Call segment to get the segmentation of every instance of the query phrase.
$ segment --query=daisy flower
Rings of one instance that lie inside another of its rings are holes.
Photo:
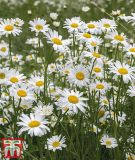
[[[78,32],[82,27],[83,23],[80,18],[81,17],[74,17],[70,19],[66,19],[65,23],[64,24],[64,28],[67,28],[69,30],[67,31],[73,33],[74,32]]]
[[[54,63],[52,63],[48,65],[48,70],[49,74],[54,73],[57,71],[56,68],[56,64]]]
[[[58,32],[50,30],[49,30],[47,34],[46,35],[48,42],[49,43],[53,45],[54,50],[61,52],[64,52],[67,47],[70,43],[70,41],[68,40],[62,40],[62,36],[58,35]]]
[[[7,80],[9,84],[16,84],[21,82],[25,80],[26,77],[22,74],[21,74],[17,71],[13,69],[11,71],[10,69],[8,76],[7,75]]]
[[[58,102],[56,104],[59,106],[64,106],[62,107],[67,106],[72,109],[69,110],[72,110],[76,113],[78,113],[78,109],[82,111],[83,112],[85,112],[85,109],[87,105],[83,102],[87,100],[87,98],[82,97],[83,93],[79,93],[78,91],[74,92],[73,90],[69,91],[70,90],[66,89],[64,90],[59,94],[61,94],[59,100],[58,98]]]
[[[97,77],[103,77],[104,73],[103,70],[103,66],[100,64],[96,64],[92,67],[91,65],[90,70],[92,69],[92,74],[93,74]]]
[[[35,108],[36,112],[40,114],[40,115],[47,116],[51,115],[53,112],[53,106],[49,104],[47,105],[42,105],[44,106],[40,105],[39,106]]]
[[[109,39],[113,40],[110,42],[115,45],[120,44],[121,44],[125,45],[127,43],[127,39],[125,35],[124,34],[124,33],[119,34],[117,31],[113,31],[109,33],[106,35],[107,40],[108,39]]]
[[[116,24],[114,20],[106,19],[101,19],[99,22],[101,30],[104,32],[109,32],[115,30],[117,25]]]
[[[0,84],[7,84],[7,78],[9,71],[9,69],[5,68],[1,69],[0,67]]]
[[[90,49],[96,47],[100,46],[102,44],[103,40],[101,38],[97,37],[94,37],[90,39],[89,40],[86,44],[86,47]]]
[[[10,87],[9,92],[10,90],[10,95],[16,99],[20,99],[21,98],[23,100],[30,100],[34,99],[34,94],[32,90],[31,91],[31,87],[26,84],[20,84],[16,85],[12,85],[14,86]]]
[[[93,21],[88,22],[90,23],[85,24],[84,29],[85,27],[86,31],[91,33],[92,34],[96,34],[96,35],[101,33],[101,29],[99,27],[99,22]]]
[[[100,141],[101,143],[101,145],[105,145],[107,149],[108,148],[116,148],[118,146],[117,141],[116,139],[108,136],[109,135],[104,135]]]
[[[135,58],[135,44],[131,45],[126,45],[124,48],[124,49],[126,52],[126,53],[128,56],[133,55]]]
[[[14,23],[15,25],[20,27],[23,26],[24,22],[24,21],[19,18],[15,18],[14,21]]]
[[[97,91],[98,91],[103,94],[106,92],[104,91],[107,91],[110,87],[108,83],[107,82],[103,82],[97,81],[93,83],[90,85],[90,87],[91,89]]]
[[[88,68],[83,67],[85,66],[79,65],[77,66],[76,66],[70,70],[70,72],[68,76],[69,83],[70,83],[79,87],[87,86],[87,85],[89,82],[89,73],[87,69]]]
[[[113,102],[112,98],[111,100],[108,100],[106,96],[101,96],[100,99],[100,105],[103,106],[108,106],[108,108],[110,104],[112,107],[113,103]]]
[[[130,81],[134,81],[135,79],[135,67],[131,67],[127,64],[121,64],[121,62],[117,61],[116,62],[111,64],[109,70],[110,68],[110,72],[115,74],[115,77],[120,76],[122,76],[124,82],[127,83]]]
[[[32,104],[33,106],[33,100],[28,100],[22,99],[24,100],[21,100],[20,106],[23,110],[27,110],[33,107]]]
[[[130,97],[134,97],[135,95],[135,86],[130,86],[128,90],[127,89],[127,93],[128,93]]]
[[[0,26],[0,31],[1,35],[3,35],[7,36],[11,34],[14,36],[16,36],[20,34],[22,32],[20,27],[16,26],[15,24],[15,20],[13,19],[3,19],[5,20],[1,21]]]
[[[7,57],[9,53],[9,47],[7,43],[3,42],[1,43],[0,44],[0,56],[3,57]]]
[[[85,51],[82,53],[84,57],[89,57],[93,60],[92,61],[98,62],[96,63],[101,64],[103,63],[103,58],[101,57],[103,57],[98,51],[99,49],[98,48],[94,49],[95,48],[90,48],[90,51]]]
[[[91,131],[97,134],[97,133],[101,131],[102,130],[97,127],[98,126],[93,125],[91,129]]]
[[[19,135],[23,133],[24,131],[28,131],[28,133],[31,137],[34,136],[38,136],[40,137],[46,134],[50,131],[49,127],[47,126],[49,122],[48,122],[46,118],[45,120],[45,117],[40,115],[35,112],[36,113],[30,113],[30,116],[26,115],[27,114],[22,114],[22,116],[20,118],[21,122],[17,122],[18,126],[22,127],[19,131]]]
[[[38,91],[42,91],[44,87],[44,76],[38,76],[40,75],[35,76],[37,75],[32,75],[28,82],[28,83],[32,85],[33,89],[33,90]]]
[[[47,139],[47,147],[50,151],[51,150],[55,152],[57,150],[63,150],[61,149],[66,147],[65,141],[65,137],[61,137],[61,135],[57,136],[56,134],[56,136],[52,136],[52,137]]]
[[[77,37],[78,39],[79,41],[80,39],[80,42],[84,43],[82,42],[88,42],[90,38],[91,39],[93,37],[90,33],[86,32],[82,32],[84,33],[78,33]]]
[[[45,34],[46,32],[47,30],[48,32],[48,26],[50,25],[47,25],[45,20],[39,18],[35,18],[34,20],[29,22],[31,31],[36,33],[36,37],[39,33],[41,33]]]

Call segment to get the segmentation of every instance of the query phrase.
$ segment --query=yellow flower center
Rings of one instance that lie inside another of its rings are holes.
[[[124,37],[120,35],[117,35],[113,38],[116,40],[120,41],[124,41]]]
[[[18,90],[17,93],[18,96],[21,97],[26,97],[27,96],[27,92],[24,90]]]
[[[13,31],[14,27],[11,25],[7,25],[7,27],[6,25],[4,29],[7,31]]]
[[[83,80],[85,77],[84,73],[82,72],[77,72],[76,74],[76,78],[79,80]]]
[[[36,86],[40,87],[44,85],[44,82],[42,81],[37,81],[36,84]]]
[[[98,112],[98,116],[101,117],[104,115],[105,111],[106,110],[100,109]]]
[[[128,70],[125,68],[119,68],[118,71],[121,75],[125,75],[128,74]]]
[[[134,160],[135,158],[135,156],[129,155],[127,160]]]
[[[130,48],[129,51],[131,52],[135,52],[135,48]]]
[[[30,128],[34,128],[40,126],[42,124],[40,122],[36,120],[32,120],[28,125]]]
[[[95,28],[96,26],[93,24],[88,24],[87,27],[91,29]]]
[[[92,55],[96,58],[101,58],[101,55],[99,53],[95,52],[93,52]]]
[[[13,83],[17,83],[19,81],[18,78],[14,77],[10,78],[10,81]]]
[[[78,24],[76,23],[72,23],[71,26],[73,28],[77,28],[78,26]]]
[[[5,73],[0,73],[0,79],[5,79],[6,76]]]
[[[87,33],[85,33],[82,35],[86,38],[91,38],[92,37],[91,34]]]
[[[8,122],[6,118],[2,118],[2,122],[4,123]]]
[[[96,87],[98,89],[102,89],[100,90],[104,89],[104,85],[100,83],[101,84],[97,84]]]
[[[6,47],[2,47],[0,50],[3,52],[6,52],[7,48],[6,50]]]
[[[101,72],[101,69],[97,67],[95,67],[94,66],[93,71],[98,73]]]
[[[110,28],[111,26],[111,25],[106,23],[107,24],[102,25],[106,28]]]
[[[79,100],[77,96],[72,95],[68,97],[68,101],[71,103],[76,104],[80,101]]]
[[[55,44],[60,45],[62,45],[62,41],[58,38],[52,38],[52,42]]]
[[[60,142],[58,141],[56,141],[52,143],[52,145],[55,149],[56,148],[60,146]]]
[[[105,100],[104,98],[103,103],[107,105],[108,104],[109,104],[108,100],[106,98]]]
[[[105,142],[107,146],[111,146],[112,144],[111,140],[107,139],[109,140],[105,140],[107,141]]]
[[[39,24],[38,24],[34,27],[39,31],[43,29],[43,26]]]
[[[93,41],[90,43],[93,47],[96,47],[97,45],[97,43]]]

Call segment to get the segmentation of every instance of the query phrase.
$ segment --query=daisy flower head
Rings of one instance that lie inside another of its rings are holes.
[[[35,108],[36,112],[40,114],[40,115],[47,116],[51,115],[53,112],[53,105],[47,104],[49,105],[39,105],[39,106]]]
[[[111,137],[107,136],[109,135],[104,135],[100,141],[101,143],[101,145],[105,145],[107,149],[108,148],[116,148],[118,146],[117,141],[115,138]]]
[[[56,64],[54,63],[52,63],[48,65],[48,72],[49,74],[54,73],[57,71]]]
[[[114,20],[106,19],[102,19],[99,21],[100,27],[102,31],[108,33],[106,32],[114,31],[115,30],[117,25],[116,24]]]
[[[31,31],[36,33],[36,35],[37,37],[39,33],[41,33],[45,34],[46,32],[47,30],[48,32],[48,26],[50,25],[46,24],[46,20],[39,18],[35,18],[34,20],[29,22]]]
[[[3,68],[1,69],[0,67],[0,84],[6,84],[7,86],[7,77],[9,73],[9,69],[7,68]]]
[[[99,48],[97,47],[96,49],[92,48],[91,47],[89,51],[85,51],[82,53],[84,57],[90,57],[90,58],[94,63],[94,61],[101,65],[103,64],[103,56],[102,56],[100,52],[99,54]]]
[[[66,147],[65,141],[65,137],[61,137],[61,135],[58,136],[57,134],[56,136],[52,136],[52,137],[47,139],[47,147],[50,151],[51,150],[55,152],[57,150],[63,150],[61,149]]]
[[[23,74],[21,74],[17,71],[13,69],[12,68],[9,72],[8,77],[7,75],[7,80],[10,85],[19,83],[24,81],[26,78]]]
[[[114,45],[121,44],[126,45],[127,43],[127,39],[125,35],[124,34],[124,33],[119,34],[117,31],[111,31],[113,32],[109,32],[106,36],[107,39],[111,39],[111,43]]]
[[[133,55],[131,56],[135,57],[135,44],[131,44],[133,45],[127,45],[124,47],[124,51],[125,50],[127,55],[129,56]]]
[[[70,83],[79,87],[87,86],[87,85],[89,82],[89,73],[88,69],[81,65],[77,65],[79,66],[76,66],[70,70],[70,72],[68,76],[68,79],[69,83]]]
[[[90,34],[95,34],[96,35],[101,33],[101,30],[99,26],[99,22],[93,21],[88,22],[90,23],[85,24],[84,28],[85,28],[86,31],[92,33]]]
[[[20,106],[23,110],[27,110],[33,107],[32,104],[33,106],[33,100],[28,100],[22,99],[24,100],[21,100]]]
[[[23,20],[19,18],[15,18],[14,21],[15,25],[20,27],[23,26],[24,22]]]
[[[55,31],[49,30],[47,34],[46,35],[48,42],[49,43],[53,45],[54,50],[60,52],[64,52],[67,48],[67,47],[70,43],[70,41],[68,40],[62,40],[62,36],[57,33],[59,32]]]
[[[124,82],[127,83],[130,81],[135,81],[135,67],[131,67],[127,64],[121,64],[121,62],[117,61],[115,63],[111,63],[110,66],[109,71],[110,69],[110,72],[115,74],[114,77],[114,78],[118,76],[122,76]]]
[[[16,123],[18,124],[18,126],[22,127],[19,131],[19,135],[23,133],[24,131],[28,131],[28,133],[31,137],[34,136],[38,136],[40,137],[46,134],[50,131],[49,127],[47,126],[49,123],[45,117],[40,115],[41,114],[37,114],[36,112],[34,113],[30,113],[30,116],[26,115],[27,114],[22,114],[22,116],[20,118],[21,121]]]
[[[101,131],[102,130],[98,128],[98,127],[94,125],[91,127],[91,131],[97,134],[97,133]]]
[[[69,110],[73,110],[75,112],[73,113],[78,113],[78,109],[79,110],[83,112],[85,112],[85,109],[87,105],[86,105],[85,101],[87,101],[87,98],[82,97],[83,93],[79,93],[77,90],[76,92],[72,90],[70,92],[68,89],[64,89],[61,93],[57,103],[58,106],[64,106],[62,107],[67,106],[71,109]]]
[[[109,88],[110,90],[110,85],[106,82],[102,81],[104,82],[97,81],[93,83],[90,85],[90,87],[92,90],[100,92],[102,94],[104,94]]]
[[[9,53],[9,48],[7,43],[3,42],[1,43],[0,44],[0,56],[3,57],[7,57]]]
[[[64,24],[64,28],[68,29],[68,32],[73,33],[73,32],[77,32],[82,29],[83,22],[81,21],[80,17],[74,17],[70,19],[66,19],[65,23]]]
[[[10,96],[14,97],[16,100],[21,98],[23,100],[30,100],[34,99],[34,94],[32,88],[31,90],[31,86],[27,85],[28,84],[20,83],[22,84],[12,85],[9,90],[10,92]]]
[[[34,91],[42,91],[44,87],[44,77],[42,76],[36,75],[32,75],[28,82],[33,88]]]
[[[94,37],[90,39],[89,40],[86,44],[86,47],[90,49],[93,48],[99,47],[103,42],[103,41],[100,37],[96,37],[92,36]]]
[[[89,40],[90,39],[94,36],[87,32],[81,32],[83,33],[78,33],[77,37],[80,42],[85,43],[83,42],[88,42]]]
[[[97,77],[101,77],[99,78],[103,77],[104,73],[103,66],[102,64],[97,64],[99,63],[95,64],[94,66],[90,66],[90,72],[92,69],[92,74]]]
[[[128,93],[130,97],[135,97],[135,86],[129,86],[129,90],[128,88],[127,93]]]
[[[5,19],[1,21],[0,26],[0,34],[3,35],[7,36],[13,34],[11,35],[15,36],[19,35],[22,31],[20,27],[15,25],[15,20],[13,19]]]

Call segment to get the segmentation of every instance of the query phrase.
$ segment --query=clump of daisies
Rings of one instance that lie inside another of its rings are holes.
[[[24,21],[18,18],[12,19],[0,19],[0,34],[1,38],[0,45],[0,124],[3,132],[0,132],[0,135],[7,135],[11,137],[23,137],[28,145],[25,152],[30,154],[22,154],[26,160],[35,157],[38,159],[46,158],[47,159],[89,159],[97,159],[105,158],[118,160],[125,159],[134,159],[134,109],[135,87],[135,42],[130,40],[126,33],[119,29],[115,19],[103,18],[99,20],[90,20],[85,22],[79,17],[66,18],[63,25],[58,21],[60,13],[57,9],[57,13],[53,12],[49,13],[50,17],[50,21],[44,18],[33,18],[26,26],[29,32],[25,41],[26,48],[20,53],[17,52],[14,45],[11,40],[18,36],[18,40],[22,30]],[[91,9],[84,4],[81,11],[87,12]],[[122,19],[133,20],[133,16]],[[35,7],[41,4],[37,1]],[[64,33],[61,27],[63,27]]]

